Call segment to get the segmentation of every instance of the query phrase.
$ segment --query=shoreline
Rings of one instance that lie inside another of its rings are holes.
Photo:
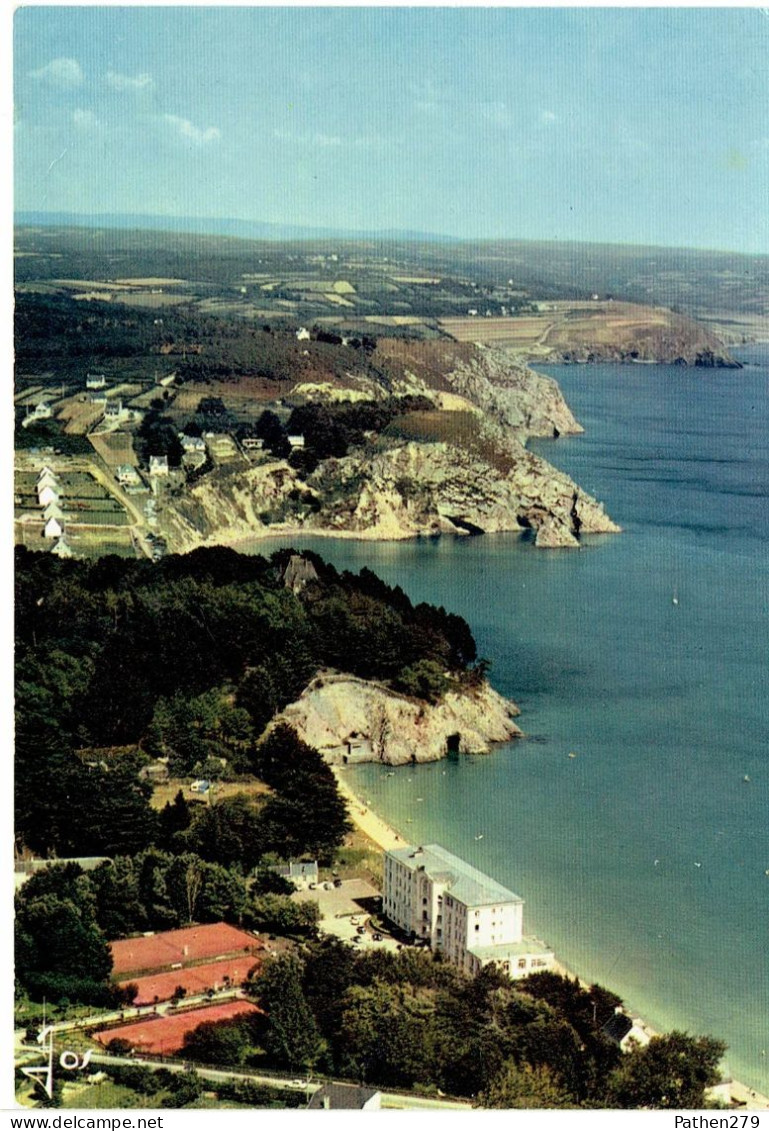
[[[344,776],[344,767],[335,765],[330,767],[341,795],[347,804],[349,817],[358,829],[383,850],[405,847],[409,842],[370,808],[367,802],[354,791]],[[769,1111],[769,1098],[735,1079],[730,1079],[729,1093],[732,1101],[738,1104],[741,1110],[760,1111]],[[590,986],[574,971],[556,957],[553,970],[565,977],[576,979],[585,989]],[[631,1010],[627,1009],[628,1014],[650,1038],[663,1035]]]

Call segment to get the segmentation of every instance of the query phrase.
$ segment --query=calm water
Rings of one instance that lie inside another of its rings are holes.
[[[740,352],[752,364],[741,371],[689,371],[666,367],[600,365],[550,368],[586,431],[584,436],[537,444],[535,448],[601,500],[625,533],[591,539],[581,551],[536,551],[511,535],[382,545],[302,539],[339,566],[356,569],[365,564],[418,599],[436,602],[467,617],[498,688],[519,702],[526,739],[500,747],[489,757],[468,757],[399,770],[392,778],[373,765],[350,770],[350,781],[412,842],[438,841],[495,876],[526,898],[527,929],[548,940],[566,964],[617,991],[655,1026],[713,1034],[728,1041],[727,1063],[737,1078],[769,1092],[769,708],[767,655],[769,636],[769,346]]]

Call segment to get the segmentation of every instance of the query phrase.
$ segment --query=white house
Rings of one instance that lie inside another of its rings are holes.
[[[53,472],[46,468],[40,473],[37,481],[36,488],[39,491],[48,486],[57,489],[58,485],[58,479]]]
[[[38,488],[38,501],[41,506],[44,506],[52,502],[59,502],[59,496],[57,491],[51,484]]]
[[[52,411],[50,405],[46,402],[39,402],[35,407],[33,415],[35,420],[49,419],[52,415]]]
[[[50,552],[62,558],[70,558],[74,556],[74,552],[62,535],[52,547]]]
[[[310,332],[306,328],[302,327],[296,333],[296,339],[299,341],[308,341],[311,337]]]
[[[534,970],[553,966],[554,954],[544,944],[523,934],[523,900],[501,884],[437,844],[420,847],[409,846],[386,851],[384,861],[383,913],[404,931],[442,951],[447,960],[472,974],[492,962],[512,978],[522,977]]]
[[[114,400],[108,401],[105,407],[105,418],[116,419],[120,417],[124,411],[122,401],[123,400],[118,399]]]
[[[136,468],[131,465],[120,465],[116,468],[115,475],[116,480],[120,485],[131,486],[139,485],[141,480]]]
[[[64,516],[61,508],[57,502],[50,502],[44,507],[43,516],[44,520],[48,521],[51,517],[61,521]]]
[[[287,437],[288,441],[293,449],[303,449],[305,446],[305,439],[304,435],[296,434],[289,434]]]
[[[205,453],[205,442],[202,437],[196,436],[191,436],[180,432],[179,439],[185,453]]]
[[[167,476],[169,473],[168,458],[165,456],[151,456],[149,464],[149,474],[152,476]]]
[[[88,373],[86,376],[86,389],[89,390],[102,389],[106,387],[106,378],[104,374],[94,374]]]
[[[61,538],[63,532],[63,528],[57,519],[52,517],[46,523],[44,529],[44,538]]]

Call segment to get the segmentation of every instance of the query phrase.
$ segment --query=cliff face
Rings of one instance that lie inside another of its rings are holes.
[[[170,506],[165,518],[173,549],[242,540],[249,537],[303,531],[376,540],[401,539],[422,535],[533,531],[536,546],[577,546],[579,533],[607,533],[619,530],[600,505],[565,475],[525,448],[528,437],[581,432],[556,382],[514,362],[506,352],[445,343],[392,343],[386,361],[396,371],[390,388],[380,392],[415,393],[433,400],[437,418],[420,438],[383,435],[337,459],[324,460],[305,481],[284,460],[275,460],[235,473],[219,470],[203,478]]]
[[[288,722],[306,742],[319,750],[331,764],[379,761],[391,765],[439,760],[448,753],[488,753],[491,743],[507,740],[522,733],[512,720],[519,712],[514,704],[506,700],[485,683],[477,690],[448,694],[435,706],[397,694],[378,684],[339,674],[325,674],[313,681],[295,703],[289,705],[273,722]]]

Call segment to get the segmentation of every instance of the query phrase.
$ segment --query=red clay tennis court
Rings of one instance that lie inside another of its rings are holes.
[[[121,981],[121,988],[131,984],[138,986],[138,993],[132,1004],[138,1006],[170,1000],[179,986],[184,987],[188,995],[204,993],[209,989],[220,990],[227,984],[227,978],[231,986],[238,986],[245,981],[250,971],[261,964],[259,958],[252,955],[245,955],[241,958],[234,958],[212,963],[205,963],[197,966]]]
[[[182,1048],[186,1033],[192,1031],[205,1022],[224,1021],[240,1016],[261,1011],[251,1002],[239,1000],[213,1006],[209,1006],[172,1016],[149,1019],[98,1032],[93,1037],[106,1047],[112,1039],[119,1038],[128,1042],[138,1052],[172,1055]]]
[[[260,946],[259,941],[247,933],[222,922],[159,933],[151,936],[114,941],[110,943],[113,959],[113,976],[135,972],[159,970],[177,964],[185,964],[205,959],[216,959],[239,952],[249,952]]]

